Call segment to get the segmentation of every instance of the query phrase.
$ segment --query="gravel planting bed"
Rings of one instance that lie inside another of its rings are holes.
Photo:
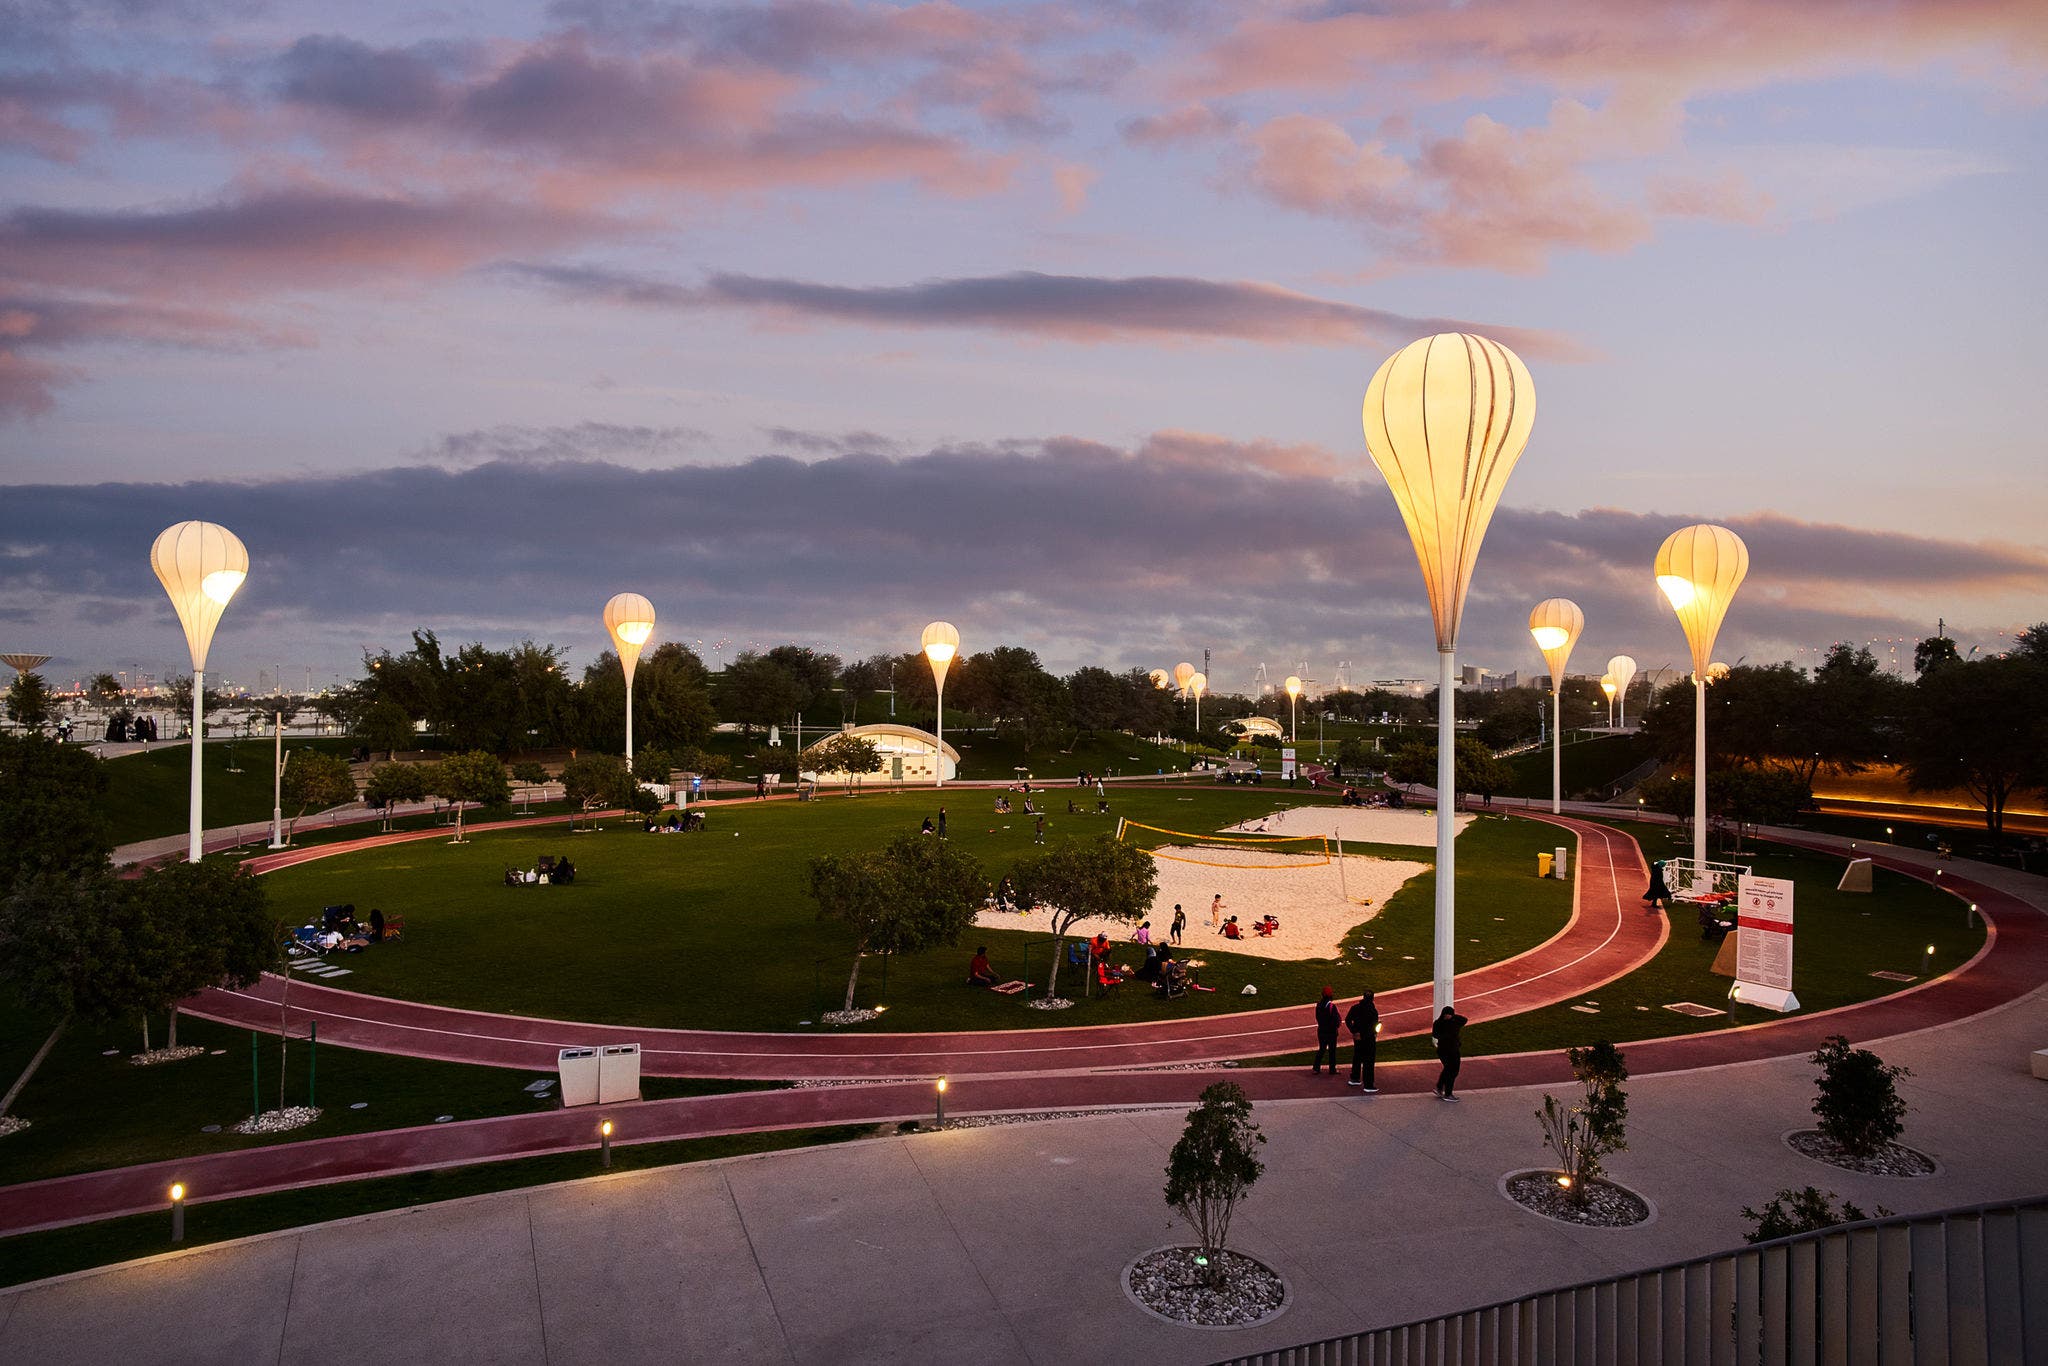
[[[231,1126],[231,1132],[244,1135],[280,1133],[304,1127],[317,1120],[323,1111],[317,1107],[295,1106],[279,1111],[267,1111]]]
[[[1805,1157],[1842,1169],[1862,1174],[1898,1178],[1916,1178],[1936,1175],[1940,1165],[1926,1155],[1903,1145],[1891,1142],[1869,1156],[1856,1156],[1846,1153],[1816,1129],[1790,1131],[1785,1137],[1788,1146]]]
[[[1161,1107],[1129,1106],[1113,1108],[977,1115],[947,1120],[943,1128],[948,1129],[968,1129],[1053,1120],[1086,1118],[1104,1115],[1139,1113]],[[939,1127],[928,1125],[924,1128]]]
[[[1027,1008],[1039,1010],[1062,1010],[1073,1006],[1073,1001],[1067,998],[1051,997],[1031,1000],[1026,1003]]]
[[[12,1115],[0,1116],[0,1139],[30,1127],[31,1121]]]
[[[1222,1286],[1213,1290],[1201,1284],[1195,1259],[1201,1250],[1191,1247],[1166,1247],[1142,1255],[1126,1268],[1122,1279],[1127,1295],[1148,1313],[1181,1326],[1216,1329],[1243,1328],[1265,1323],[1283,1313],[1290,1303],[1287,1284],[1277,1272],[1254,1258],[1228,1250],[1218,1255],[1224,1277]]]
[[[150,1066],[178,1061],[197,1056],[207,1052],[204,1047],[193,1045],[174,1048],[161,1048],[131,1055],[128,1060],[131,1065],[140,1066]]]
[[[1528,1210],[1556,1221],[1585,1227],[1624,1228],[1647,1223],[1655,1214],[1647,1200],[1626,1188],[1601,1179],[1591,1182],[1582,1205],[1573,1201],[1569,1193],[1558,1184],[1559,1172],[1553,1169],[1516,1172],[1504,1177],[1500,1186],[1507,1197]]]
[[[851,1011],[832,1011],[824,1013],[821,1017],[825,1023],[835,1025],[846,1025],[864,1023],[879,1017],[879,1012],[871,1008],[859,1008]]]

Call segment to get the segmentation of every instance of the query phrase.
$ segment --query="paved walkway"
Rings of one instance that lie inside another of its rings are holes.
[[[1474,1091],[1460,1107],[1396,1093],[1260,1105],[1267,1171],[1233,1225],[1232,1243],[1277,1267],[1292,1285],[1291,1307],[1264,1328],[1226,1333],[1185,1329],[1148,1317],[1121,1293],[1120,1271],[1146,1249],[1187,1240],[1159,1198],[1166,1154],[1181,1125],[1179,1108],[943,1132],[599,1178],[272,1234],[0,1293],[0,1360],[45,1363],[259,1362],[303,1366],[413,1362],[630,1366],[681,1361],[753,1363],[1194,1363],[1419,1317],[1736,1246],[1744,1207],[1810,1182],[1870,1209],[1919,1212],[2048,1191],[2048,1085],[2026,1075],[2026,1051],[2048,1039],[2048,1000],[2038,993],[1962,1024],[1885,1041],[1884,1057],[1911,1067],[1907,1140],[1939,1160],[1937,1176],[1909,1181],[1852,1175],[1794,1154],[1780,1136],[1811,1121],[1812,1067],[1798,1057],[1632,1080],[1629,1143],[1610,1171],[1656,1205],[1654,1222],[1629,1230],[1582,1230],[1535,1217],[1499,1195],[1502,1175],[1545,1164],[1532,1089]]]

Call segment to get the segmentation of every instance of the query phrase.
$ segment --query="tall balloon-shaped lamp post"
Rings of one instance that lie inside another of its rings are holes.
[[[175,608],[186,636],[192,668],[192,731],[189,791],[190,819],[188,862],[197,863],[202,859],[202,758],[206,660],[214,631],[225,608],[248,576],[249,556],[241,540],[221,525],[200,521],[186,521],[164,530],[151,547],[150,563]]]
[[[1584,627],[1583,611],[1573,602],[1563,598],[1552,598],[1539,603],[1532,611],[1529,620],[1531,633],[1546,662],[1551,676],[1553,696],[1553,791],[1551,807],[1553,815],[1561,813],[1561,759],[1562,739],[1561,684],[1570,653]]]
[[[625,686],[625,757],[628,770],[632,768],[634,752],[633,717],[634,680],[638,661],[643,648],[652,635],[656,624],[655,609],[647,598],[637,593],[623,592],[613,596],[605,605],[604,622],[621,662]]]
[[[1691,651],[1695,689],[1695,735],[1693,857],[1695,879],[1703,876],[1706,859],[1707,807],[1706,691],[1716,637],[1734,596],[1747,573],[1749,557],[1745,544],[1734,532],[1718,525],[1701,524],[1675,530],[1663,543],[1656,556],[1653,570],[1657,583],[1677,615]]]
[[[1195,705],[1195,728],[1198,736],[1201,730],[1201,698],[1206,689],[1208,681],[1205,673],[1197,671],[1189,678],[1187,686],[1194,699]]]
[[[1363,405],[1364,436],[1372,459],[1387,482],[1416,549],[1433,615],[1440,660],[1433,1000],[1437,1009],[1452,1004],[1455,933],[1455,854],[1454,843],[1456,638],[1469,583],[1487,525],[1528,439],[1536,410],[1533,381],[1519,358],[1498,343],[1470,334],[1448,333],[1415,341],[1388,359],[1370,381]]]
[[[1290,675],[1285,680],[1285,690],[1290,699],[1290,715],[1289,744],[1297,743],[1297,702],[1302,689],[1302,682],[1299,677]]]
[[[1607,666],[1608,675],[1613,679],[1620,706],[1620,726],[1626,730],[1626,699],[1628,690],[1638,671],[1637,663],[1632,657],[1625,655],[1616,655],[1609,660]]]
[[[1166,690],[1170,685],[1170,676],[1165,669],[1154,669],[1149,672],[1148,677],[1151,684],[1156,690]]]
[[[935,787],[943,787],[943,688],[949,666],[957,654],[960,641],[956,628],[948,622],[936,621],[929,624],[922,633],[921,647],[929,662],[933,673],[937,695],[937,711],[936,732],[938,742],[934,758]]]
[[[1600,687],[1606,699],[1608,708],[1608,730],[1614,729],[1614,707],[1617,690],[1614,676],[1610,673],[1602,676],[1600,680]]]

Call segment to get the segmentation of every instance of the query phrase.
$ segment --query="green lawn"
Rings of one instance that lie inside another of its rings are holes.
[[[1597,799],[1626,772],[1653,756],[1648,740],[1639,734],[1604,736],[1573,742],[1568,731],[1562,754],[1562,787],[1566,799]],[[1514,776],[1503,795],[1547,799],[1552,791],[1552,752],[1549,745],[1517,754],[1507,761]]]
[[[103,801],[116,845],[181,833],[189,828],[190,745],[178,742],[104,761],[110,788]],[[273,811],[273,746],[267,739],[257,737],[226,742],[208,742],[203,748],[203,817],[208,829],[268,819]],[[347,739],[286,739],[286,750],[309,748],[346,755],[356,743]]]
[[[339,901],[408,917],[408,942],[350,957],[348,987],[458,1006],[622,1024],[789,1030],[838,1005],[851,962],[851,940],[838,926],[819,922],[801,884],[811,854],[871,847],[947,805],[952,837],[998,877],[1032,846],[1029,820],[993,817],[989,792],[952,791],[827,798],[814,803],[721,803],[701,834],[651,836],[620,820],[572,838],[562,831],[485,833],[461,848],[435,841],[365,851],[280,871],[269,879],[279,913],[301,919]],[[863,968],[859,1002],[887,1004],[889,1030],[1016,1028],[1113,1022],[1306,1002],[1326,981],[1382,988],[1426,979],[1432,880],[1426,873],[1403,888],[1366,932],[1380,948],[1376,961],[1279,962],[1217,951],[1197,932],[1188,939],[1210,963],[1203,980],[1220,989],[1167,1004],[1136,990],[1055,1013],[1024,1009],[1020,999],[972,991],[960,984],[972,943],[987,942],[998,974],[1042,983],[1049,968],[1050,937],[1016,931],[972,930],[963,946]],[[1460,884],[1503,919],[1475,922],[1466,961],[1477,963],[1512,954],[1554,933],[1569,914],[1569,887],[1531,877],[1534,852],[1555,843],[1553,831],[1519,820],[1476,822],[1461,839]],[[1309,798],[1286,790],[1198,787],[1119,790],[1111,799],[1113,813],[1171,829],[1208,831]],[[501,885],[505,866],[530,866],[541,853],[569,853],[580,869],[574,886],[512,889]],[[1052,839],[1093,837],[1114,830],[1108,817],[1065,814],[1065,793],[1052,788]],[[1402,856],[1427,862],[1427,849],[1403,849]]]
[[[65,1033],[16,1103],[13,1112],[34,1122],[31,1127],[0,1141],[1,1171],[9,1183],[191,1155],[431,1123],[444,1114],[463,1120],[553,1108],[555,1099],[540,1100],[521,1089],[550,1073],[512,1071],[322,1046],[317,1054],[316,1099],[325,1113],[312,1125],[284,1136],[237,1136],[225,1130],[252,1112],[250,1033],[187,1017],[179,1022],[180,1043],[205,1045],[209,1054],[172,1064],[137,1068],[126,1059],[141,1046],[139,1025],[121,1028],[76,1024]],[[14,1007],[0,1007],[0,1060],[9,1083],[48,1031],[48,1021],[29,1018]],[[647,1078],[642,1091],[649,1098],[751,1089],[777,1084]],[[266,1033],[258,1042],[264,1108],[278,1106],[279,1040]],[[295,1106],[307,1101],[307,1045],[293,1041],[284,1100]],[[153,1023],[152,1043],[163,1044],[163,1020]]]

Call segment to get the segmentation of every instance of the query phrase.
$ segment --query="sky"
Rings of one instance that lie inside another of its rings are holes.
[[[1477,562],[1458,655],[1499,672],[1541,667],[1525,623],[1536,600],[1567,595],[1588,617],[1572,671],[1596,673],[1611,653],[1682,667],[1683,641],[1649,574],[1663,536],[1703,519],[1736,529],[1753,557],[1717,654],[1812,664],[1837,639],[1904,654],[1937,623],[1987,652],[2048,612],[2048,399],[2038,341],[2048,327],[2048,9],[2034,0],[1107,1],[1010,4],[623,0],[331,6],[266,0],[0,0],[0,650],[50,653],[52,682],[103,669],[183,672],[182,634],[146,560],[155,533],[186,517],[220,521],[246,541],[253,569],[215,637],[213,676],[326,685],[425,626],[449,642],[555,641],[581,666],[603,649],[602,602],[630,588],[710,662],[790,639],[852,656],[913,648],[926,620],[953,620],[967,650],[1023,643],[1053,666],[1167,667],[1213,650],[1212,688],[1243,690],[1260,664],[1322,681],[1434,676],[1434,639],[1412,550],[1362,438],[1359,401],[1385,356],[1434,331],[1478,331],[1515,349],[1534,376],[1538,417]]]

